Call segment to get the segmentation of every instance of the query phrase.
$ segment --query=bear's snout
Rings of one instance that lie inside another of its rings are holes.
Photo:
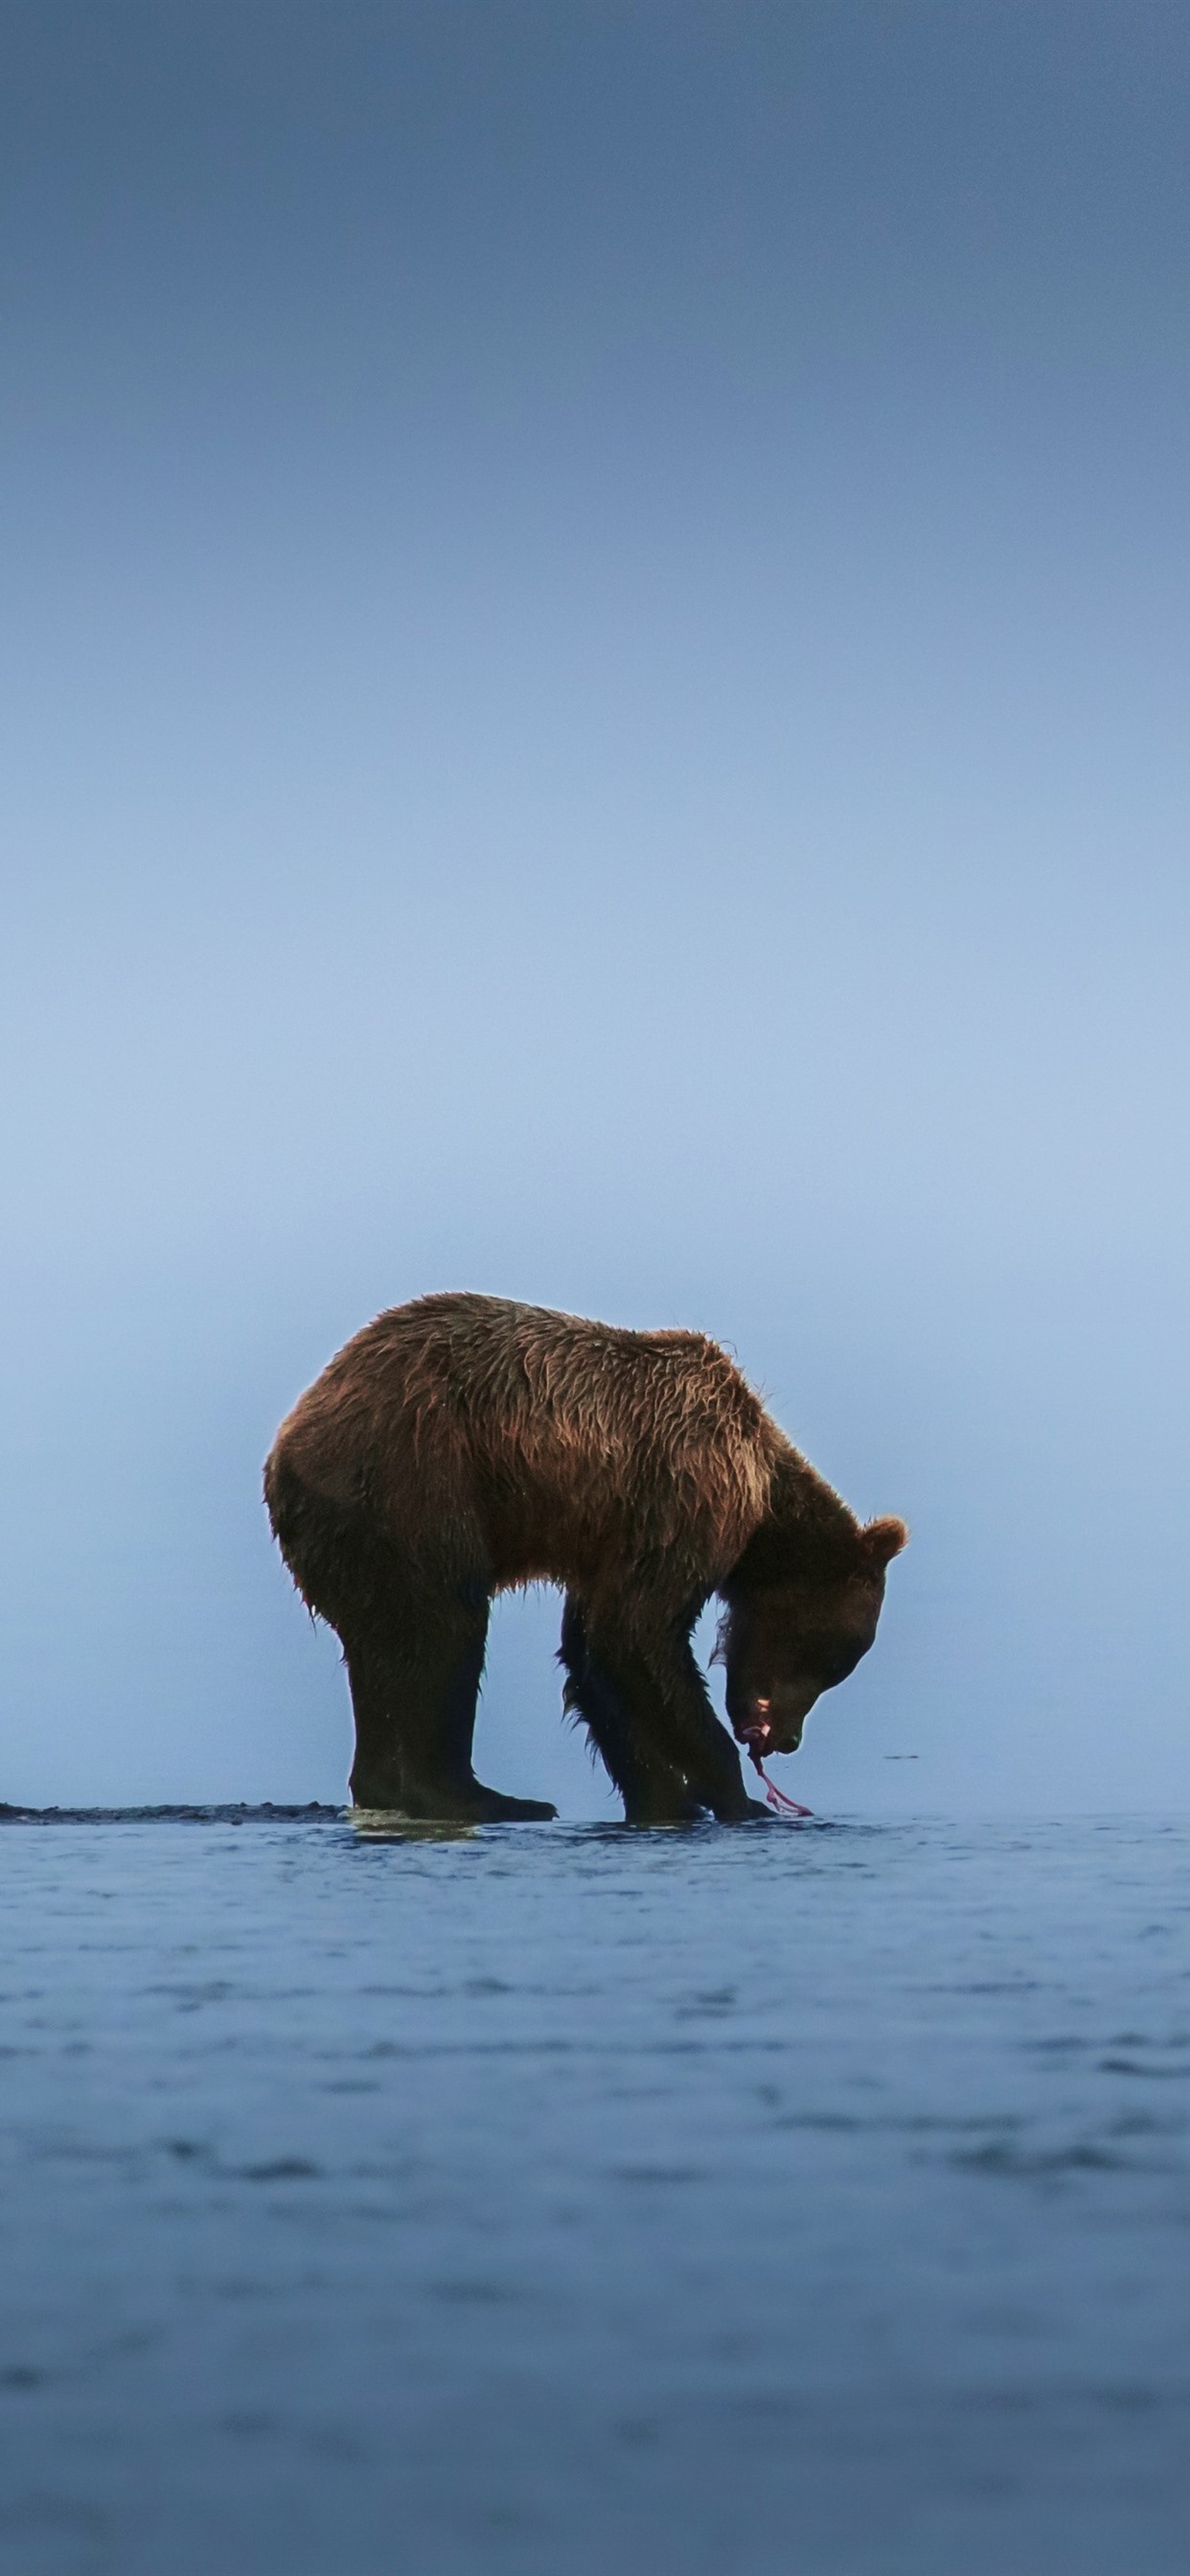
[[[800,1748],[805,1719],[821,1692],[818,1683],[807,1681],[778,1685],[769,1696],[753,1695],[733,1725],[738,1740],[755,1748],[762,1758],[771,1753],[792,1753]]]
[[[805,1719],[819,1695],[818,1686],[808,1684],[796,1692],[774,1694],[771,1707],[769,1746],[772,1751],[782,1753],[796,1752],[801,1744]]]

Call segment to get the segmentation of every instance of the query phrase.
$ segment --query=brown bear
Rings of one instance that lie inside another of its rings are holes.
[[[794,1751],[815,1698],[849,1674],[874,1641],[888,1562],[906,1542],[905,1524],[889,1517],[864,1527],[782,1433],[722,1348],[693,1331],[637,1332],[482,1295],[440,1293],[381,1314],[335,1357],[282,1425],[265,1469],[265,1499],[280,1548],[306,1604],[336,1629],[344,1649],[357,1735],[350,1787],[356,1804],[420,1819],[496,1820],[552,1817],[552,1806],[500,1796],[475,1780],[471,1749],[491,1598],[502,1590],[546,1580],[566,1588],[561,1645],[566,1707],[583,1720],[634,1824],[765,1815],[745,1789],[738,1752],[714,1713],[689,1639],[710,1595],[721,1596],[728,1713],[737,1738],[755,1751]]]

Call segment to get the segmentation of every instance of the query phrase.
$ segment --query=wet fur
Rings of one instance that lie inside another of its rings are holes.
[[[383,1314],[345,1345],[283,1423],[264,1470],[272,1528],[303,1599],[342,1639],[358,1738],[350,1783],[356,1803],[429,1818],[552,1814],[548,1807],[504,1799],[475,1780],[470,1753],[491,1597],[503,1590],[545,1579],[566,1588],[561,1651],[567,1706],[582,1718],[634,1821],[752,1814],[734,1743],[715,1716],[690,1645],[691,1629],[711,1593],[724,1595],[729,1682],[735,1640],[762,1636],[765,1608],[796,1594],[801,1613],[882,1589],[885,1552],[787,1440],[721,1347],[694,1332],[637,1333],[503,1300],[463,1294],[431,1296]]]

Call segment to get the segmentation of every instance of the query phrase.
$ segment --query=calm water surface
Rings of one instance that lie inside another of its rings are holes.
[[[489,1829],[462,1839],[372,1840],[329,1811],[4,1821],[1,1827],[0,2559],[23,2576],[487,2576],[1176,2576],[1190,2568],[1190,1821],[961,1826],[935,1822],[631,1834],[598,1826]]]

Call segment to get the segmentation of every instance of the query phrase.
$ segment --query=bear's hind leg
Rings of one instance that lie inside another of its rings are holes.
[[[416,1820],[475,1822],[545,1820],[556,1815],[552,1804],[506,1797],[476,1780],[472,1765],[472,1742],[486,1640],[488,1604],[481,1592],[467,1598],[419,1589],[420,1596],[407,1593],[394,1613],[343,1640],[358,1738],[350,1782],[356,1806],[393,1810]]]
[[[638,1825],[696,1821],[704,1809],[680,1769],[666,1757],[656,1742],[657,1698],[645,1666],[618,1641],[613,1646],[597,1635],[593,1643],[585,1612],[572,1597],[566,1598],[559,1658],[567,1674],[563,1700],[567,1710],[582,1718],[590,1738],[624,1802],[626,1822]]]

